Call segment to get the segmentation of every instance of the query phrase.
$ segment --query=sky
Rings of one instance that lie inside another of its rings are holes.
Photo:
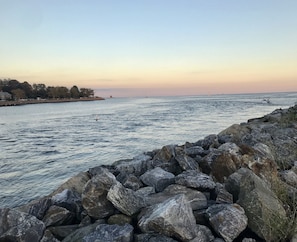
[[[219,94],[236,93],[297,91],[297,0],[291,0],[223,0],[70,0],[0,0],[0,78],[16,79],[21,82],[26,81],[30,83],[43,83],[49,86],[63,86],[70,87],[74,85],[95,89],[98,96],[142,96]]]

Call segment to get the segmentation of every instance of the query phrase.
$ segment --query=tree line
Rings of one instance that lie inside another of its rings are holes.
[[[75,85],[69,89],[63,86],[47,86],[44,84],[34,84],[32,85],[27,82],[20,82],[16,80],[8,79],[3,79],[5,80],[0,79],[0,91],[9,93],[12,95],[12,99],[16,100],[23,99],[54,99],[75,98],[73,99],[88,97],[94,97],[94,90],[87,88],[79,88]]]

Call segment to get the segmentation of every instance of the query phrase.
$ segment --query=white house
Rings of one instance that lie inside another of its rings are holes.
[[[10,93],[6,92],[4,92],[0,91],[0,100],[4,101],[7,100],[11,99],[12,97],[12,95]]]

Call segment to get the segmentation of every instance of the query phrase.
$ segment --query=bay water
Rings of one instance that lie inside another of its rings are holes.
[[[68,179],[81,171],[86,171],[92,167],[103,164],[111,164],[115,161],[122,159],[129,159],[148,151],[161,148],[165,145],[172,144],[182,145],[186,142],[195,142],[210,134],[216,134],[235,123],[245,122],[249,119],[263,116],[279,108],[287,108],[294,105],[297,101],[297,93],[267,93],[265,94],[246,94],[170,97],[128,98],[113,98],[100,101],[47,104],[38,104],[0,108],[0,207],[14,207],[19,206],[37,198],[47,195]],[[269,98],[270,103],[262,100]]]

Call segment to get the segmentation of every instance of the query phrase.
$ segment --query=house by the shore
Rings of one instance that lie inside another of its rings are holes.
[[[12,96],[10,93],[6,92],[0,91],[0,100],[3,101],[9,100],[13,97]]]

